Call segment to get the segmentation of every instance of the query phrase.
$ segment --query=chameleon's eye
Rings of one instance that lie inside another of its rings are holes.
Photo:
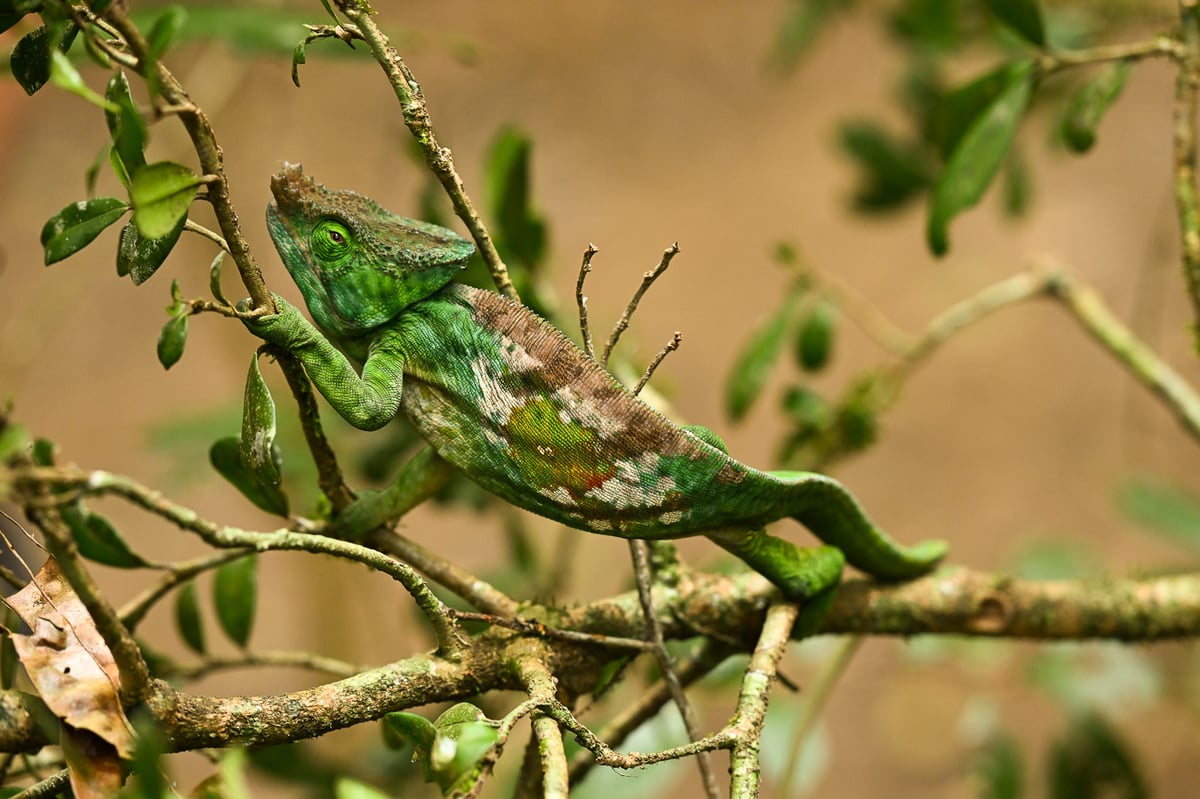
[[[349,253],[350,232],[344,225],[335,220],[323,220],[314,228],[311,238],[311,246],[314,253],[318,258],[327,261],[338,261]]]

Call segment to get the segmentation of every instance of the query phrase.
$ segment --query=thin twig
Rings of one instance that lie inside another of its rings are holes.
[[[584,353],[591,360],[595,360],[594,347],[588,320],[587,299],[583,292],[586,277],[591,271],[591,260],[598,251],[594,244],[589,243],[583,254],[576,287],[576,300],[579,313],[580,329]]]
[[[1179,61],[1175,88],[1173,150],[1175,194],[1182,249],[1182,262],[1185,280],[1196,320],[1193,332],[1200,343],[1200,199],[1197,195],[1197,146],[1196,119],[1200,106],[1200,12],[1197,7],[1197,0],[1179,0],[1182,51]]]
[[[1167,35],[1159,35],[1152,39],[1135,42],[1104,45],[1075,50],[1060,50],[1046,53],[1040,56],[1037,61],[1038,71],[1045,75],[1053,73],[1069,67],[1158,56],[1181,58],[1183,49],[1179,41]]]
[[[16,794],[12,799],[42,799],[42,797],[52,797],[63,793],[69,786],[70,778],[68,770],[64,769],[49,777],[46,778]]]
[[[192,667],[178,669],[172,672],[171,677],[188,680],[198,679],[218,671],[262,666],[302,668],[341,677],[349,677],[367,670],[363,667],[333,658],[306,652],[295,652],[281,651],[275,652],[246,653],[230,657],[206,657],[202,663]]]
[[[377,63],[382,67],[401,106],[404,121],[417,142],[428,166],[442,184],[457,214],[469,230],[500,293],[513,299],[519,299],[507,270],[486,227],[476,211],[455,168],[450,150],[440,145],[433,130],[422,90],[408,66],[375,23],[369,6],[359,0],[335,0],[337,7],[353,24],[355,33],[367,42]]]
[[[197,234],[215,243],[225,252],[232,254],[228,244],[224,237],[214,231],[212,231],[190,219],[186,219],[183,229]]]
[[[628,543],[633,563],[638,594],[647,628],[647,636],[653,645],[652,651],[659,664],[666,685],[683,721],[690,742],[695,742],[702,737],[698,718],[688,698],[666,648],[661,626],[655,613],[653,597],[652,575],[649,560],[647,542],[632,538]],[[711,799],[719,799],[719,790],[708,753],[700,751],[697,755],[697,763],[706,795]]]
[[[174,565],[158,582],[145,590],[118,610],[118,616],[132,633],[151,608],[174,588],[190,580],[198,574],[215,568],[242,557],[242,553],[235,551],[221,551],[186,562]]]
[[[641,639],[603,635],[550,627],[538,621],[519,617],[508,617],[451,609],[451,613],[461,621],[478,621],[512,630],[517,632],[535,635],[544,638],[551,638],[587,644],[641,651],[653,651],[654,644]]]
[[[730,796],[737,799],[757,797],[760,775],[759,750],[770,689],[776,674],[778,664],[789,642],[792,629],[799,614],[799,606],[794,603],[776,603],[770,607],[755,650],[745,671],[734,717],[728,729],[736,730],[730,765],[731,779]]]
[[[639,394],[668,354],[678,349],[682,341],[682,332],[676,331],[673,335],[672,339],[655,356],[647,367],[641,378],[632,391],[635,395]]]
[[[110,494],[122,497],[186,530],[196,534],[207,543],[218,548],[247,548],[256,550],[303,551],[327,554],[358,562],[392,577],[404,586],[428,620],[436,635],[441,653],[450,661],[460,656],[468,642],[448,612],[447,608],[412,567],[368,546],[312,533],[282,529],[270,532],[247,531],[227,526],[221,526],[202,518],[194,511],[170,501],[161,494],[130,479],[104,471],[85,472],[75,467],[36,467],[19,470],[19,479],[80,494]]]
[[[605,346],[601,359],[601,365],[606,366],[612,351],[622,334],[628,326],[631,318],[643,296],[658,278],[666,271],[675,255],[680,251],[677,241],[665,249],[659,262],[654,269],[644,274],[642,283],[634,294],[622,315],[614,327]]]

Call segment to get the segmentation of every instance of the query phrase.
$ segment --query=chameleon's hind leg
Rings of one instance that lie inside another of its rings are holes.
[[[364,491],[359,493],[357,500],[334,519],[333,530],[344,538],[359,539],[376,527],[393,522],[438,491],[454,472],[454,468],[428,445],[411,458],[403,467],[392,484],[382,491]]]
[[[706,532],[706,537],[738,557],[777,586],[789,600],[808,600],[839,585],[845,562],[844,554],[835,547],[799,548],[789,542],[771,535],[760,529],[733,529]]]

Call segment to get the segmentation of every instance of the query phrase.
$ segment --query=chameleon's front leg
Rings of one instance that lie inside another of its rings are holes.
[[[393,483],[386,490],[361,492],[356,501],[333,520],[333,531],[341,537],[353,539],[360,539],[373,529],[396,520],[438,491],[454,473],[454,468],[431,448],[427,446],[410,459],[403,467]]]

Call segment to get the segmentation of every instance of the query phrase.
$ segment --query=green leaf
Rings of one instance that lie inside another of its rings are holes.
[[[79,504],[64,507],[62,516],[70,530],[81,555],[92,561],[117,568],[134,568],[145,567],[149,565],[146,560],[134,552],[119,533],[105,517],[83,509]]]
[[[345,777],[340,777],[334,784],[334,799],[391,799],[391,794],[385,793],[364,783]]]
[[[1100,796],[1115,796],[1124,799],[1143,799],[1150,795],[1133,754],[1118,732],[1097,715],[1086,715],[1073,722],[1064,739],[1057,741],[1052,749],[1049,767],[1049,796],[1053,799],[1089,799]]]
[[[276,515],[286,517],[289,511],[288,498],[278,486],[263,485],[252,471],[243,464],[240,453],[241,447],[240,438],[231,436],[216,441],[210,449],[210,461],[217,472],[234,486],[244,497],[261,510]]]
[[[7,690],[14,688],[20,662],[10,635],[2,635],[0,639],[0,688]],[[6,630],[18,630],[22,623],[12,608],[4,607],[0,618]]]
[[[68,257],[84,247],[96,238],[103,230],[123,216],[130,206],[118,198],[102,197],[80,201],[67,206],[47,221],[41,232],[41,243],[44,249],[45,264],[50,265]]]
[[[306,52],[307,40],[302,40],[295,45],[293,50],[292,57],[291,75],[293,83],[298,89],[300,86],[299,71],[299,66],[306,63]]]
[[[961,46],[966,36],[966,27],[963,21],[965,4],[958,0],[903,0],[891,15],[890,24],[891,32],[916,52],[934,54],[953,50]]]
[[[14,77],[28,95],[32,95],[48,82],[50,75],[50,54],[53,46],[50,30],[44,25],[24,35],[15,45],[11,54],[10,65]]]
[[[122,169],[116,170],[128,189],[130,175],[145,165],[144,149],[147,137],[146,125],[133,100],[128,79],[122,70],[112,76],[106,88],[106,98],[114,107],[105,114],[113,145],[114,157],[119,160]]]
[[[546,230],[544,220],[532,209],[530,170],[532,143],[525,134],[511,127],[501,129],[493,143],[488,158],[487,184],[489,204],[496,219],[496,233],[499,248],[506,250],[527,268],[533,268],[541,263],[545,254]]]
[[[254,352],[248,373],[244,393],[241,441],[241,461],[264,485],[276,486],[281,482],[274,443],[276,435],[276,410],[272,397],[259,368],[258,353]]]
[[[1003,91],[992,101],[972,123],[956,146],[935,185],[931,196],[927,235],[930,248],[937,255],[943,255],[948,249],[947,230],[950,220],[961,212],[977,203],[1003,162],[1032,93],[1033,81],[1033,62],[1023,61],[1010,66]]]
[[[1106,65],[1092,78],[1079,87],[1068,100],[1061,125],[1061,135],[1068,148],[1077,153],[1087,152],[1095,143],[1097,129],[1105,114],[1120,95],[1132,67],[1132,61],[1118,61]]]
[[[211,293],[218,302],[227,306],[230,304],[223,294],[220,283],[221,272],[221,268],[225,254],[225,250],[219,250],[211,263],[210,267],[209,284]]]
[[[201,655],[206,654],[206,644],[196,585],[193,579],[183,584],[177,593],[174,609],[176,625],[182,639],[191,650]]]
[[[797,283],[789,293],[783,306],[772,315],[752,336],[740,354],[726,383],[725,400],[726,411],[732,420],[741,419],[761,393],[774,363],[782,348],[796,305],[803,293],[806,284]]]
[[[1014,147],[1010,152],[1005,164],[1003,189],[1004,199],[1004,209],[1007,214],[1013,217],[1021,217],[1028,209],[1032,192],[1030,171],[1020,149]]]
[[[381,730],[385,744],[391,749],[402,749],[408,745],[416,750],[419,757],[424,752],[426,757],[433,744],[437,731],[431,722],[418,714],[407,712],[393,712],[385,715],[381,720]]]
[[[125,793],[130,796],[135,796],[139,799],[160,799],[179,796],[168,788],[161,761],[168,748],[164,731],[152,714],[144,709],[140,709],[134,713],[132,720],[136,732],[135,745],[132,762],[132,769],[136,781],[134,785],[127,787]]]
[[[1182,489],[1143,479],[1135,479],[1127,482],[1118,489],[1117,502],[1120,509],[1128,518],[1194,552],[1200,552],[1200,500]]]
[[[856,208],[867,211],[882,211],[897,208],[927,188],[932,182],[931,169],[925,156],[912,145],[903,143],[879,125],[868,121],[852,121],[841,124],[839,132],[841,148],[859,165],[862,177],[853,197]]]
[[[27,429],[23,426],[9,421],[4,427],[0,428],[0,463],[5,462],[12,455],[29,447],[30,441]]]
[[[1004,735],[996,735],[986,742],[978,756],[974,770],[981,784],[977,795],[983,799],[1019,799],[1023,796],[1022,761],[1020,749],[1012,738]]]
[[[828,300],[822,300],[812,310],[806,319],[802,322],[796,344],[796,355],[798,364],[806,371],[815,372],[821,370],[828,362],[832,348],[838,315],[836,306]]]
[[[1046,44],[1043,18],[1037,0],[985,0],[985,4],[994,16],[1030,43],[1040,47]]]
[[[31,458],[34,464],[38,466],[45,467],[54,465],[57,449],[56,445],[48,439],[39,437],[33,441],[31,452]]]
[[[813,43],[832,17],[834,12],[848,10],[852,4],[847,0],[792,0],[788,5],[784,16],[777,28],[769,59],[772,67],[782,73],[789,74],[809,51]]]
[[[1006,88],[1009,84],[1014,63],[1005,62],[950,92],[925,98],[925,102],[933,103],[928,112],[929,137],[943,161],[947,160],[967,131]],[[928,94],[934,88],[926,85],[920,92]]]
[[[187,18],[187,12],[181,6],[173,5],[167,7],[154,22],[147,36],[150,58],[157,59],[163,55],[174,40]]]
[[[187,338],[189,314],[181,314],[170,318],[161,330],[157,343],[157,356],[164,369],[170,369],[182,356]]]
[[[12,11],[0,11],[0,34],[15,26],[22,19],[26,16],[26,12]]]
[[[108,111],[116,110],[107,100],[85,84],[78,71],[65,54],[57,49],[51,49],[50,54],[50,80],[57,86],[80,97],[90,103]]]
[[[131,174],[130,199],[134,209],[133,219],[141,234],[148,238],[161,238],[167,236],[186,218],[190,204],[195,197],[202,180],[185,166],[170,161],[161,161],[144,165]]]
[[[177,242],[186,223],[186,217],[178,220],[177,224],[167,235],[156,238],[145,237],[134,222],[127,223],[122,230],[119,242],[116,262],[118,275],[129,275],[134,285],[140,285],[149,279],[165,261]]]
[[[433,724],[437,732],[429,757],[430,766],[445,795],[454,790],[461,791],[468,787],[477,775],[478,762],[499,737],[495,722],[489,720],[479,708],[469,703],[460,702],[440,714]]]
[[[249,556],[223,565],[216,570],[213,589],[216,614],[221,627],[229,638],[242,647],[246,647],[253,625],[256,607],[256,556]]]

